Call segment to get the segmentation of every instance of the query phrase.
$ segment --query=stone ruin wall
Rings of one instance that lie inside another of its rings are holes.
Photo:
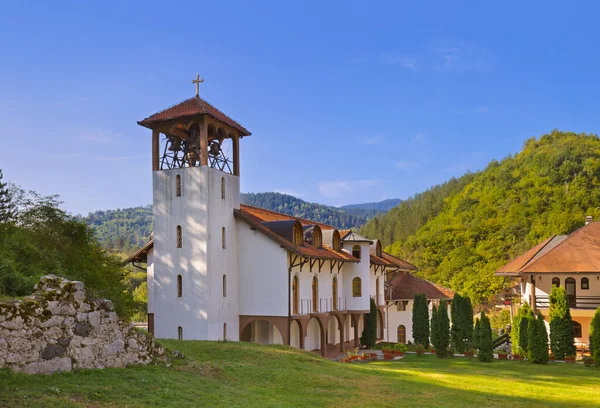
[[[132,364],[147,364],[156,357],[159,349],[155,346],[152,336],[136,330],[131,324],[127,325],[120,321],[110,301],[95,299],[86,294],[83,282],[71,281],[51,275],[41,277],[39,284],[35,286],[33,295],[24,300],[0,302],[0,369],[6,367],[16,371],[32,374],[95,368],[122,367]]]

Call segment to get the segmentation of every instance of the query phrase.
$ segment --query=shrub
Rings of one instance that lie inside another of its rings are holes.
[[[425,348],[422,344],[417,344],[415,348],[415,353],[416,351],[417,356],[420,356],[419,357],[424,355],[426,349]]]
[[[447,304],[445,301],[441,301],[439,307],[437,308],[436,331],[436,339],[437,343],[433,342],[433,337],[432,342],[436,349],[436,355],[441,358],[445,358],[447,355],[447,350],[449,346],[450,342],[450,329],[449,324],[450,324],[448,315]]]
[[[527,332],[528,320],[531,316],[532,312],[527,302],[525,302],[522,307],[518,310],[513,319],[513,322],[511,330],[511,341],[512,353],[515,355],[522,355],[527,353]]]
[[[583,362],[585,367],[590,367],[594,365],[594,359],[593,361],[592,357],[586,356],[583,357]]]
[[[600,307],[595,312],[590,324],[590,335],[589,339],[590,351],[592,357],[596,362],[600,362]]]
[[[473,312],[470,299],[462,297],[458,294],[455,294],[451,306],[451,317],[452,321],[451,332],[451,342],[452,346],[457,353],[462,353],[470,347],[471,347],[473,339]]]
[[[479,349],[480,344],[481,330],[481,324],[479,318],[477,318],[475,322],[474,330],[473,331],[473,335],[472,348],[477,349]]]
[[[393,348],[395,351],[399,351],[405,353],[407,350],[407,346],[404,344],[400,343],[396,343],[393,347]]]
[[[360,339],[362,345],[368,348],[372,348],[375,346],[377,333],[377,311],[375,302],[372,297],[370,300],[370,311],[367,315],[364,329]]]
[[[479,344],[478,355],[478,359],[483,362],[489,362],[493,361],[493,347],[492,334],[490,322],[488,318],[482,310],[479,321],[480,325],[478,342]]]
[[[546,364],[549,358],[548,351],[548,336],[543,316],[539,311],[537,317],[530,319],[528,327],[528,344],[529,348],[528,357],[529,361],[535,364]]]
[[[573,324],[568,303],[565,289],[553,285],[551,293],[549,298],[550,302],[549,314],[550,320],[550,348],[559,360],[563,360],[566,355],[575,355],[575,351],[573,328]]]
[[[414,344],[422,344],[425,348],[429,347],[430,332],[429,319],[429,315],[427,301],[425,294],[415,294],[413,303],[412,324]]]

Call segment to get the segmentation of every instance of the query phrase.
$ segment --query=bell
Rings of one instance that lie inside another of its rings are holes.
[[[181,150],[181,140],[177,138],[169,138],[170,146],[169,144],[168,150],[171,151],[175,152]]]
[[[209,153],[214,156],[218,156],[220,154],[221,150],[219,143],[215,142],[212,142],[210,146]]]

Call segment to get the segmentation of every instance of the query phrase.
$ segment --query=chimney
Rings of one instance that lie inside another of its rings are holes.
[[[586,216],[585,220],[585,224],[587,225],[591,223],[593,220],[593,216],[588,216],[590,215]]]

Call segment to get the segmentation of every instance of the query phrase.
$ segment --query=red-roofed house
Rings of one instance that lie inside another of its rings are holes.
[[[589,337],[589,325],[594,312],[600,305],[600,222],[593,222],[591,217],[586,217],[586,225],[568,235],[555,235],[547,239],[505,265],[496,272],[496,276],[506,276],[518,279],[523,302],[528,302],[535,310],[539,310],[548,321],[549,295],[553,285],[563,286],[566,290],[573,320],[576,342],[582,345],[587,344]]]

